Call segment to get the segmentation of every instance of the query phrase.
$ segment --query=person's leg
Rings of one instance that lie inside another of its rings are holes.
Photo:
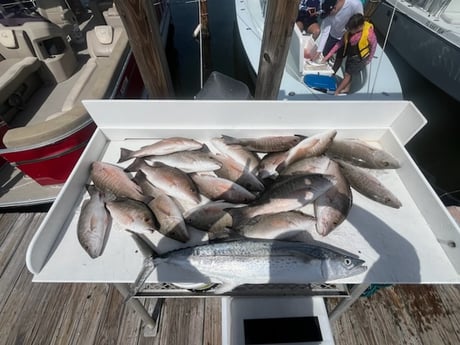
[[[320,31],[320,27],[318,23],[316,22],[315,22],[310,25],[309,25],[307,29],[307,33],[311,34],[313,39],[315,40],[319,37]]]
[[[296,21],[296,23],[301,32],[304,30],[304,26],[302,21]]]
[[[346,72],[343,79],[337,88],[334,94],[337,95],[342,94],[340,93],[345,93],[349,92],[349,90],[352,78],[351,74],[347,73]]]
[[[332,48],[340,39],[337,39],[329,35],[325,44],[323,51],[323,56],[326,56]]]

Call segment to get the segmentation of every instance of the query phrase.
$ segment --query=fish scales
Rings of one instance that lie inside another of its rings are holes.
[[[82,206],[77,225],[77,236],[80,243],[90,257],[94,259],[102,255],[104,247],[110,231],[110,227],[111,223],[108,211],[106,210],[102,194],[98,191],[94,185],[89,185],[87,189],[90,195],[90,199],[84,201]]]
[[[136,159],[130,166],[126,168],[130,171],[137,171],[139,170],[143,172],[148,182],[149,182],[161,190],[168,195],[175,198],[187,200],[196,204],[200,202],[200,198],[197,187],[188,174],[179,169],[167,165],[160,162],[156,162],[151,166],[142,159]]]
[[[152,162],[160,162],[167,165],[175,167],[182,170],[187,173],[192,172],[196,172],[213,171],[217,169],[221,168],[222,164],[216,160],[214,156],[208,152],[196,151],[182,151],[165,155],[147,156],[145,159]]]
[[[229,145],[241,145],[251,151],[260,152],[264,153],[285,151],[291,148],[296,145],[306,137],[298,135],[290,136],[267,136],[256,138],[237,138],[226,135],[222,135],[222,138],[225,143]]]
[[[143,146],[138,150],[133,151],[125,148],[121,148],[120,153],[120,157],[118,163],[131,159],[144,157],[154,155],[164,155],[180,151],[197,150],[202,148],[203,144],[193,139],[186,138],[180,137],[170,137],[158,141],[150,145]]]
[[[356,191],[370,199],[390,207],[399,208],[403,205],[398,198],[385,186],[375,177],[363,168],[357,167],[351,164],[341,161],[340,160],[339,165],[343,174],[349,183]]]
[[[354,257],[321,246],[297,242],[293,242],[274,240],[247,239],[208,244],[177,250],[160,255],[153,260],[155,266],[170,265],[198,273],[223,284],[219,292],[229,291],[235,287],[243,284],[280,283],[300,283],[323,282],[358,274],[365,271],[364,261]]]
[[[381,149],[374,147],[363,141],[358,139],[334,139],[327,149],[326,154],[332,158],[340,159],[361,167],[372,169],[396,169],[400,167],[398,160],[389,153]]]
[[[126,197],[143,202],[146,201],[146,197],[142,193],[141,188],[135,183],[129,177],[120,167],[107,163],[95,161],[91,166],[90,177],[96,187],[103,192],[109,194],[113,194],[119,197]]]

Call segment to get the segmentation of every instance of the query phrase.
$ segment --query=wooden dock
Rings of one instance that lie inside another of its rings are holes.
[[[190,345],[221,345],[221,314],[219,298],[209,298],[167,299],[162,309],[157,337],[145,337],[144,327],[139,317],[123,303],[123,298],[115,288],[107,284],[54,284],[32,283],[32,275],[25,266],[25,254],[31,238],[45,217],[45,213],[0,213],[0,344],[86,344],[106,344],[141,345],[145,344]],[[397,344],[434,345],[460,344],[460,285],[399,285],[381,289],[368,298],[361,297],[333,326],[336,345],[393,345]],[[328,306],[333,306],[338,299],[327,299]],[[145,299],[142,303],[151,308],[151,300]]]

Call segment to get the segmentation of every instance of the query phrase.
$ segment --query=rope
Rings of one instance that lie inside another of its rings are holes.
[[[202,89],[204,84],[203,75],[204,74],[203,67],[203,44],[202,40],[201,23],[202,25],[201,18],[201,1],[197,1],[198,3],[198,14],[200,30],[199,37],[199,43],[200,49],[199,47],[200,53],[200,88]]]
[[[401,0],[397,0],[394,6],[393,7],[392,16],[391,14],[390,20],[382,48],[382,57],[383,57],[387,43],[389,35],[393,21],[394,16],[396,11],[397,6],[400,1]],[[373,95],[377,78],[377,77],[374,80],[374,81],[371,92],[371,97]],[[378,75],[378,74],[382,60],[383,59],[380,59],[377,67],[376,76]]]

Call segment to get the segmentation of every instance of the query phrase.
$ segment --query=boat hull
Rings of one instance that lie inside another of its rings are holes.
[[[89,121],[76,131],[70,134],[63,139],[56,142],[38,147],[18,149],[12,151],[6,150],[0,155],[11,164],[42,186],[64,183],[70,174],[95,130],[96,126],[93,121]]]
[[[445,39],[437,33],[442,28],[431,25],[431,28],[421,24],[418,20],[412,19],[407,15],[396,10],[394,14],[390,29],[388,36],[388,41],[403,59],[419,73],[438,87],[460,102],[460,63],[460,47]],[[378,7],[372,16],[372,20],[377,29],[384,35],[387,33],[393,11],[393,6],[383,1]]]
[[[288,100],[402,100],[402,89],[396,72],[387,56],[378,45],[373,61],[358,75],[354,77],[350,93],[345,97],[337,97],[330,93],[319,91],[307,86],[304,82],[305,71],[300,72],[299,65],[304,66],[304,51],[302,39],[294,28],[289,51],[287,58],[285,71],[282,78],[277,99]],[[263,8],[267,1],[251,0],[235,0],[235,6],[239,37],[252,70],[256,75],[258,70],[264,23]],[[315,70],[307,74],[318,74]]]

